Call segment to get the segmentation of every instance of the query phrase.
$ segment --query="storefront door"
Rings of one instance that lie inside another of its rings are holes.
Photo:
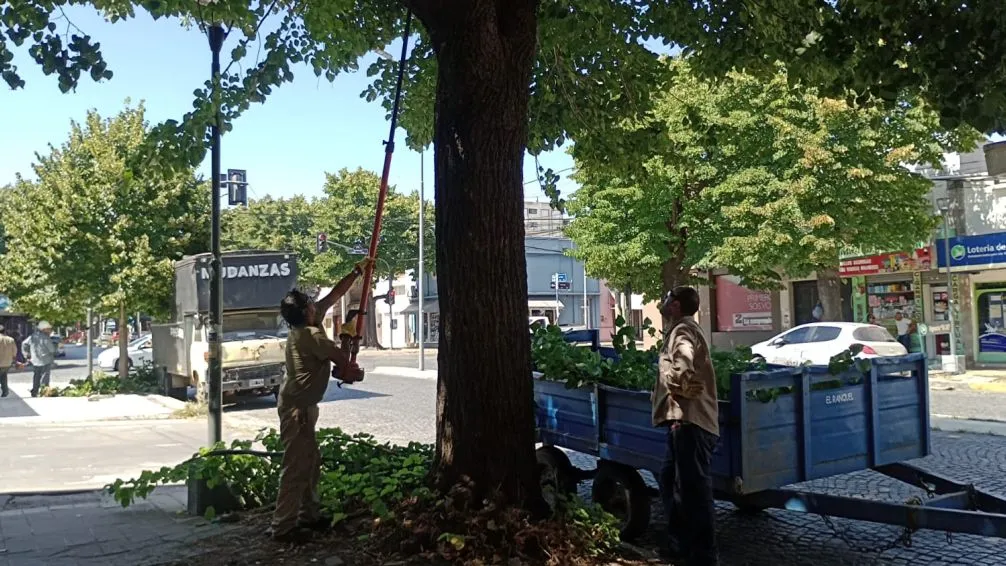
[[[975,299],[976,311],[975,316],[978,345],[976,356],[978,363],[1006,363],[1006,314],[1003,309],[1006,305],[1006,284],[1000,287],[976,290]]]

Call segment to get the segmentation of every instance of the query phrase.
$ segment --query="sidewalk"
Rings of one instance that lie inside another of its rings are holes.
[[[954,375],[936,370],[931,370],[929,376],[930,386],[935,389],[939,388],[946,389],[958,388],[995,393],[1006,393],[1006,370],[992,369],[972,369],[958,375]]]
[[[7,496],[0,499],[0,566],[63,565],[93,566],[113,564],[144,565],[190,557],[200,553],[192,547],[195,541],[228,530],[229,525],[212,524],[202,519],[185,514],[187,492],[184,487],[162,487],[154,491],[148,500],[137,502],[125,510],[109,496],[98,492],[50,495]]]
[[[30,397],[30,385],[11,384],[11,396],[0,399],[0,423],[8,424],[21,423],[42,423],[104,421],[141,419],[164,419],[171,418],[174,412],[185,406],[185,402],[159,395],[128,395],[102,396],[90,398],[80,397]]]

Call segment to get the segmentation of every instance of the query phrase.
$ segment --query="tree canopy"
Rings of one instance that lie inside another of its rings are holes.
[[[654,297],[687,279],[690,268],[725,268],[755,286],[774,286],[783,275],[800,276],[826,269],[837,270],[841,249],[854,246],[889,250],[906,249],[929,236],[933,225],[930,181],[903,166],[912,163],[939,163],[944,151],[971,146],[979,136],[967,127],[947,133],[940,127],[937,114],[917,99],[890,107],[877,102],[851,103],[844,98],[825,98],[817,90],[793,82],[781,66],[770,79],[733,72],[715,83],[696,76],[685,59],[670,62],[675,77],[669,87],[654,92],[653,110],[639,119],[622,123],[620,135],[608,142],[620,151],[599,153],[578,144],[572,151],[582,185],[567,206],[575,218],[568,229],[577,246],[573,253],[586,261],[589,271]]]
[[[173,262],[184,254],[205,251],[208,238],[209,190],[198,183],[191,170],[164,175],[154,170],[139,178],[125,164],[142,144],[147,131],[143,105],[127,108],[113,118],[104,119],[92,110],[82,124],[72,123],[68,140],[59,147],[51,147],[49,155],[38,155],[34,168],[38,181],[18,180],[1,201],[7,249],[1,260],[0,285],[21,310],[56,321],[77,321],[88,305],[117,316],[120,305],[157,316],[168,312],[173,290]]]

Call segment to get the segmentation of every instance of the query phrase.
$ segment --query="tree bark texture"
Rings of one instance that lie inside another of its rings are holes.
[[[528,132],[529,85],[536,46],[536,1],[469,0],[450,3],[451,7],[431,14],[417,12],[429,32],[438,58],[434,144],[435,150],[436,257],[440,306],[437,411],[437,447],[432,479],[441,491],[467,478],[479,494],[499,494],[504,502],[539,511],[543,503],[536,461],[530,347],[527,332],[527,292],[523,213],[523,162]]]
[[[823,310],[823,314],[822,321],[841,321],[843,317],[842,314],[842,287],[840,275],[837,267],[827,267],[816,269],[818,294]]]

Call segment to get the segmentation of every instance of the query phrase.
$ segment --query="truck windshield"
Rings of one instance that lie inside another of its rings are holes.
[[[226,313],[224,319],[224,331],[222,337],[223,342],[230,342],[246,340],[258,340],[265,339],[286,338],[288,334],[288,328],[278,313],[272,312],[258,312],[256,313]]]

